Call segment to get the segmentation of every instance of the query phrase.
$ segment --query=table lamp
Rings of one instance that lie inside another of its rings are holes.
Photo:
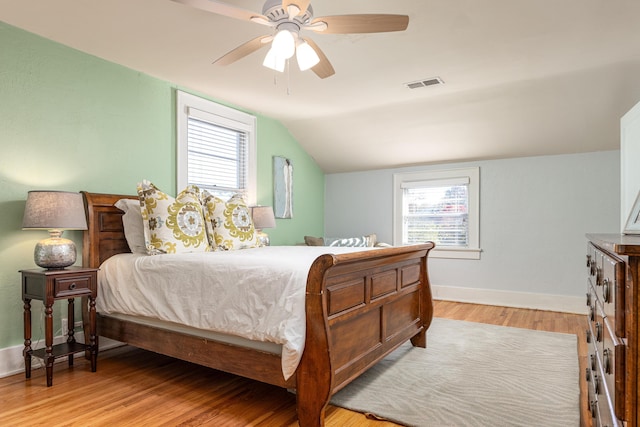
[[[262,231],[265,228],[274,228],[276,225],[274,212],[271,206],[254,206],[250,208],[255,230],[258,236],[258,239],[260,246],[270,246],[270,240],[268,235]]]
[[[37,265],[50,270],[63,269],[75,263],[77,254],[76,247],[73,241],[61,237],[64,230],[87,230],[87,225],[82,194],[74,192],[54,191],[29,191],[26,203],[22,229],[49,230],[50,238],[39,241],[34,250],[34,260]]]

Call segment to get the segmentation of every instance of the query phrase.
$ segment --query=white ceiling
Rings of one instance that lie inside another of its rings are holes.
[[[310,34],[333,64],[337,74],[322,81],[310,71],[300,72],[293,63],[289,74],[277,74],[261,66],[266,48],[224,68],[210,62],[249,39],[269,32],[269,28],[201,11],[167,0],[0,0],[0,20],[88,53],[281,121],[326,173],[330,173],[432,163],[609,150],[619,148],[619,117],[640,99],[640,0],[318,0],[312,3],[316,16],[362,13],[392,13],[409,15],[410,21],[406,32],[359,35]],[[402,84],[436,76],[443,78],[445,85],[409,90]],[[263,2],[259,0],[226,0],[230,4],[260,13]]]

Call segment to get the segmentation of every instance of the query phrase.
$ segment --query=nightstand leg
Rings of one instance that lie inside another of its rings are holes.
[[[91,371],[96,372],[97,366],[98,340],[96,326],[96,317],[95,298],[89,297],[89,310],[90,326],[89,324],[90,332],[90,353]]]
[[[68,330],[66,331],[67,335],[67,343],[71,344],[75,343],[74,330],[74,322],[75,324],[74,315],[74,298],[69,298],[68,301]],[[72,368],[74,361],[74,354],[69,354],[68,359],[68,366]]]
[[[23,353],[25,365],[25,375],[27,379],[31,377],[31,354],[32,350],[31,345],[31,308],[30,299],[24,299],[24,319],[23,323],[24,327],[24,348]]]
[[[46,369],[47,385],[48,387],[52,386],[53,368],[54,363],[53,348],[53,318],[52,311],[53,313],[52,305],[45,305],[45,361]]]

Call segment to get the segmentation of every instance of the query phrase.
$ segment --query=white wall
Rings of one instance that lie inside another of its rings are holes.
[[[623,232],[629,216],[633,208],[640,189],[640,169],[638,166],[638,159],[640,159],[640,103],[638,103],[622,117],[621,122],[621,227],[620,231]]]
[[[618,232],[620,213],[620,151],[592,153],[497,160],[326,175],[325,236],[353,236],[376,232],[379,240],[391,242],[392,233],[392,176],[395,172],[480,166],[480,245],[483,251],[479,260],[430,259],[429,272],[435,296],[448,299],[584,313],[586,232]]]

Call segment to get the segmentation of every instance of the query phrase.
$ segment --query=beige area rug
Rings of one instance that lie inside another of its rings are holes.
[[[412,347],[409,343],[402,346],[334,396],[330,402],[334,405],[386,419],[402,425],[438,427],[451,426],[497,427],[501,426],[552,427],[571,427],[580,425],[579,398],[579,372],[576,335],[537,331],[436,318],[429,329],[426,349]]]

